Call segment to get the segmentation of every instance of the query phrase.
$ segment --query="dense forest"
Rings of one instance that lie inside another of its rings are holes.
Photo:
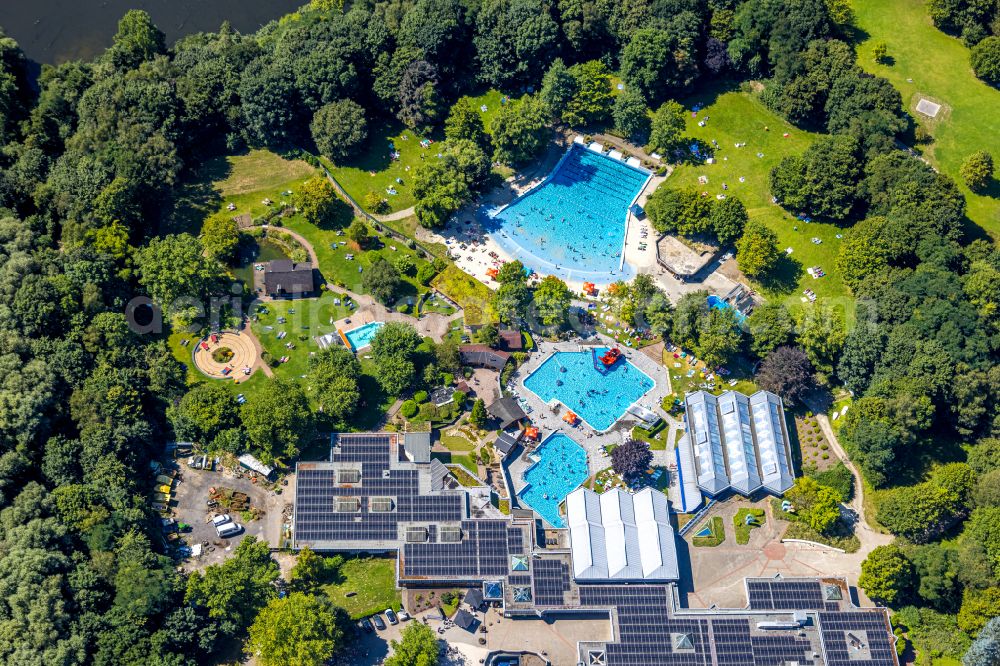
[[[176,431],[226,449],[267,441],[273,456],[291,456],[316,425],[296,388],[275,384],[258,404],[226,421],[191,418],[232,399],[207,385],[191,387],[160,335],[138,335],[127,324],[126,303],[139,294],[168,307],[180,296],[203,301],[228,289],[225,272],[194,236],[170,233],[176,189],[204,160],[253,147],[318,150],[334,159],[364,149],[363,124],[394,116],[410,127],[440,127],[450,139],[448,161],[417,174],[418,216],[428,227],[440,224],[485,182],[491,161],[517,165],[543,150],[553,121],[573,126],[612,122],[621,133],[671,148],[678,135],[673,99],[709,80],[760,81],[764,103],[794,123],[827,135],[801,155],[787,160],[770,176],[773,195],[791,212],[807,211],[844,224],[846,241],[839,262],[858,304],[856,325],[848,332],[843,314],[815,313],[800,319],[780,306],[758,309],[745,333],[696,298],[670,306],[644,280],[618,290],[619,309],[721,363],[742,348],[765,360],[773,377],[804,365],[803,383],[845,384],[857,397],[840,434],[872,487],[885,488],[876,517],[900,542],[868,559],[862,582],[870,596],[901,610],[902,623],[944,652],[960,655],[990,617],[1000,615],[1000,430],[997,357],[1000,350],[1000,254],[990,241],[967,242],[963,198],[951,181],[897,148],[896,139],[909,128],[899,95],[886,81],[861,72],[847,38],[851,11],[839,0],[431,0],[341,3],[313,0],[312,4],[247,36],[222,26],[217,33],[191,35],[170,46],[142,11],[123,17],[112,46],[96,60],[44,67],[37,81],[29,81],[25,58],[12,39],[0,37],[0,568],[0,663],[14,665],[212,664],[245,639],[259,613],[270,623],[283,610],[319,617],[339,642],[341,618],[308,593],[293,593],[285,607],[271,605],[277,569],[264,545],[247,538],[231,562],[186,579],[162,553],[158,520],[144,498],[152,460]],[[744,259],[765,273],[776,247],[736,203],[707,209],[664,187],[649,215],[664,228],[681,223],[742,243]],[[357,395],[355,360],[334,354],[317,364],[331,384],[339,427],[348,427]],[[996,27],[961,3],[934,3],[935,22],[975,43],[996,39]],[[497,118],[488,137],[456,99],[484,85],[516,98]],[[531,296],[516,276],[498,290],[496,309],[504,319],[525,314]],[[566,285],[544,284],[533,293],[545,326],[561,321]],[[399,392],[418,370],[387,348],[381,381]],[[618,71],[629,89],[616,99],[592,86],[595,77]],[[795,397],[804,387],[779,382],[773,387]],[[420,345],[401,330],[400,347]],[[974,649],[989,655],[989,636]]]

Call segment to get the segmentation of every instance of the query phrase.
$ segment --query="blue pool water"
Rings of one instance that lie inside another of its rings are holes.
[[[562,433],[556,432],[547,438],[531,456],[537,460],[523,475],[528,486],[519,493],[518,497],[526,504],[537,512],[543,519],[554,527],[561,528],[565,526],[559,514],[559,504],[589,477],[586,452],[573,439]]]
[[[731,309],[730,305],[716,295],[709,295],[707,298],[707,302],[710,307],[714,309]],[[734,309],[734,314],[738,322],[743,323],[747,316]]]
[[[585,421],[592,428],[599,431],[607,430],[625,413],[626,409],[656,385],[654,380],[626,360],[621,360],[611,369],[603,372],[595,369],[592,351],[577,352],[557,352],[549,358],[524,381],[524,385],[546,403],[555,398]],[[607,348],[594,348],[598,358]]]
[[[345,336],[351,345],[352,350],[356,352],[370,345],[372,339],[374,338],[378,331],[384,324],[383,322],[372,322],[345,332]]]
[[[627,209],[642,189],[649,175],[646,171],[629,166],[623,162],[576,145],[546,181],[495,214],[480,216],[483,227],[502,248],[538,273],[557,275],[565,279],[594,281],[602,283],[631,277],[632,272],[628,264],[621,268]]]

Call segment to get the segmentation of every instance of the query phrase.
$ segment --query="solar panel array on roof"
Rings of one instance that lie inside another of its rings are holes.
[[[820,610],[825,608],[821,585],[819,581],[773,580],[747,579],[746,583],[748,592],[750,607],[755,610]]]
[[[521,528],[511,528],[507,530],[508,552],[511,554],[522,554],[525,552],[523,534]]]
[[[536,605],[545,606],[560,606],[566,604],[564,595],[570,588],[570,568],[563,560],[545,559],[535,560],[533,578],[534,597]]]
[[[465,498],[460,494],[420,494],[420,471],[415,468],[390,468],[394,448],[395,434],[335,435],[329,463],[303,463],[297,467],[296,504],[294,532],[296,545],[331,547],[349,549],[373,542],[396,542],[400,539],[399,523],[420,523],[424,524],[461,521],[465,516]],[[361,498],[360,507],[346,511],[334,510],[336,499],[344,497]],[[360,472],[359,483],[344,487],[337,486],[339,477],[346,472],[356,472],[359,466]],[[337,464],[350,464],[349,469],[337,468]]]
[[[709,621],[698,619],[679,619],[671,616],[667,587],[654,585],[604,586],[585,585],[579,587],[581,604],[594,607],[617,607],[619,642],[606,644],[607,666],[705,666],[711,659],[708,643]],[[692,648],[675,652],[672,644],[675,633],[688,635]]]
[[[819,620],[828,666],[895,666],[896,662],[895,649],[889,623],[884,610],[874,611],[825,612],[819,613]],[[863,638],[861,649],[866,650],[868,659],[858,658],[858,648],[848,646],[848,635],[852,632],[856,638]]]
[[[452,580],[480,580],[485,577],[494,577],[507,575],[507,521],[503,520],[462,521],[463,540],[457,543],[404,544],[401,562],[401,578],[436,578]]]

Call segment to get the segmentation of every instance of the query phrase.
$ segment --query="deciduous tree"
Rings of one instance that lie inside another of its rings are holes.
[[[747,224],[742,235],[736,243],[738,265],[741,271],[749,276],[759,278],[765,276],[776,266],[781,254],[777,245],[777,235],[762,222],[755,220]]]
[[[912,589],[914,580],[914,567],[906,557],[902,549],[895,545],[878,546],[870,552],[861,565],[861,574],[857,583],[873,601],[894,607],[900,605],[908,599]]]
[[[293,592],[284,598],[271,600],[260,612],[249,629],[249,637],[245,650],[264,666],[321,666],[331,659],[342,642],[343,634],[338,624],[335,609],[326,598],[300,592]]]
[[[615,129],[620,133],[629,138],[634,138],[641,142],[646,140],[651,128],[651,123],[648,113],[648,107],[642,92],[637,88],[629,87],[616,98],[613,110],[613,117]]]
[[[611,461],[613,469],[625,479],[633,479],[644,473],[652,461],[652,453],[648,444],[639,440],[629,439],[611,451]]]
[[[667,101],[659,106],[653,116],[651,123],[651,128],[648,147],[650,151],[668,154],[678,143],[685,129],[684,110],[680,104],[674,101]]]
[[[362,285],[365,291],[384,304],[391,303],[401,282],[400,274],[395,266],[382,256],[378,256],[365,271],[362,277]]]
[[[281,458],[287,460],[297,455],[302,446],[312,438],[314,425],[313,417],[306,398],[298,384],[276,379],[264,384],[260,390],[250,393],[241,408],[241,418],[248,438],[258,455],[266,462]]]
[[[994,162],[991,154],[984,150],[980,150],[970,155],[961,165],[960,174],[971,190],[978,191],[982,190],[993,180],[994,166]]]
[[[364,108],[350,99],[343,99],[325,105],[316,112],[310,125],[311,135],[320,153],[337,163],[356,154],[367,138],[367,123]]]
[[[812,365],[805,353],[799,347],[783,346],[770,352],[759,367],[755,379],[760,388],[776,393],[789,405],[796,405],[816,386]]]

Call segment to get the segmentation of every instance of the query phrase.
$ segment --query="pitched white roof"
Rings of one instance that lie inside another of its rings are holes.
[[[762,487],[780,495],[794,483],[789,441],[785,424],[781,399],[773,393],[760,391],[749,397],[735,391],[727,391],[717,397],[699,390],[686,396],[687,435],[678,442],[678,458],[681,462],[681,473],[687,482],[689,475],[683,463],[687,462],[695,468],[698,486],[708,494],[715,495],[729,488],[746,495]]]
[[[771,491],[779,494],[789,489],[794,484],[794,474],[792,470],[789,442],[784,419],[782,402],[779,397],[772,393],[760,390],[749,399],[753,409],[754,427],[756,433],[760,456],[763,485]]]
[[[566,504],[575,579],[581,580],[676,580],[679,576],[673,530],[669,522],[667,497],[648,487],[634,496],[618,488],[599,495],[586,488],[579,488],[567,497]]]

